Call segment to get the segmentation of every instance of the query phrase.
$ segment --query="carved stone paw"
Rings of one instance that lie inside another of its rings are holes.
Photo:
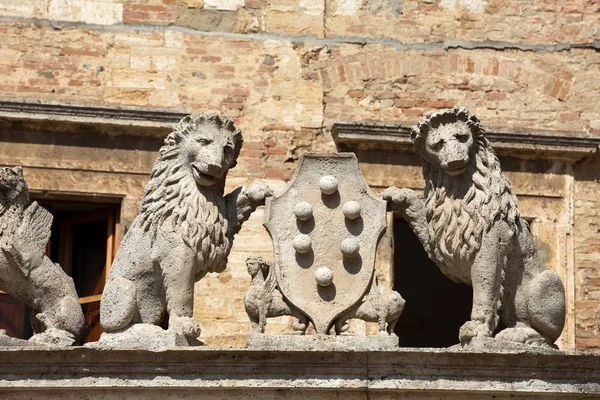
[[[480,321],[476,321],[472,320],[467,322],[461,326],[459,333],[460,344],[468,343],[472,338],[477,337],[492,337],[492,332],[486,324]]]
[[[188,317],[170,316],[169,329],[175,332],[184,336],[189,339],[199,339],[201,332],[201,327],[199,321],[198,321],[192,317]]]
[[[267,197],[273,196],[274,192],[272,188],[267,185],[260,183],[255,183],[246,189],[246,194],[248,198],[253,204],[260,205],[264,205],[265,201]]]
[[[496,339],[537,346],[543,346],[547,344],[544,338],[536,331],[532,328],[528,327],[515,327],[511,328],[507,328],[503,330],[496,335]]]
[[[412,202],[418,199],[418,195],[413,190],[405,188],[399,188],[392,186],[383,191],[381,195],[382,199],[390,203],[391,208],[395,210],[401,211],[409,207]]]
[[[71,346],[75,343],[75,339],[73,335],[69,332],[62,330],[53,328],[47,330],[42,333],[35,335],[29,339],[29,342],[42,344],[54,346],[65,347]]]

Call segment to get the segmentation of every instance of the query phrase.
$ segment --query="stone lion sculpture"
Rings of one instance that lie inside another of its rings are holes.
[[[168,326],[168,330],[186,338],[190,344],[199,337],[201,330],[198,321],[192,317],[194,283],[210,272],[221,272],[225,269],[234,236],[258,205],[263,205],[266,197],[272,195],[272,190],[265,185],[255,184],[248,188],[239,188],[224,197],[225,178],[230,168],[234,167],[242,144],[241,132],[228,117],[216,115],[196,115],[183,118],[161,147],[143,197],[142,208],[123,240],[112,265],[101,301],[100,323],[106,332],[118,332],[139,323]]]
[[[44,249],[50,237],[53,216],[36,202],[30,200],[28,188],[21,167],[0,169],[0,289],[32,307],[31,323],[36,334],[29,341],[46,344],[70,346],[75,342],[83,331],[85,321],[73,281],[61,268],[58,264],[53,263],[44,253]]]
[[[563,284],[558,274],[545,268],[538,256],[527,222],[520,217],[517,201],[477,118],[464,108],[455,108],[430,114],[414,128],[411,135],[415,151],[424,159],[423,173],[425,180],[424,199],[419,198],[411,189],[387,188],[382,195],[393,210],[398,212],[407,220],[428,254],[444,274],[454,281],[473,286],[473,301],[471,319],[460,328],[459,337],[462,344],[468,343],[473,337],[493,337],[500,319],[505,328],[496,335],[497,339],[536,345],[552,345],[562,332],[565,319],[565,296]]]

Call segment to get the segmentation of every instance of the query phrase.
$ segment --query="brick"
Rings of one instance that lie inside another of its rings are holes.
[[[360,98],[364,97],[365,92],[360,90],[351,90],[347,92],[347,96],[351,98]]]
[[[293,171],[289,170],[284,170],[272,168],[266,168],[265,171],[265,177],[269,179],[276,179],[287,180],[291,179],[291,178]]]
[[[565,121],[573,121],[579,119],[580,117],[578,113],[569,112],[567,113],[561,113],[560,116],[560,120]]]
[[[265,153],[267,154],[274,155],[284,155],[287,153],[287,149],[286,148],[278,147],[269,147],[265,149]]]
[[[417,109],[413,108],[414,109],[405,109],[403,110],[403,114],[409,117],[421,117],[425,112],[425,111],[421,109]]]

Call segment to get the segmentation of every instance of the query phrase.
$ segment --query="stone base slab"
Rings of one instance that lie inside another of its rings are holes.
[[[523,351],[469,352],[446,349],[422,349],[398,348],[392,351],[317,351],[228,348],[202,346],[159,350],[101,349],[78,347],[65,348],[9,347],[0,348],[0,400],[42,399],[47,400],[92,400],[129,399],[133,400],[196,399],[220,400],[227,399],[281,399],[291,400],[324,399],[367,400],[400,399],[451,399],[520,400],[600,398],[600,355],[588,353],[567,353],[545,354]]]
[[[338,336],[322,335],[303,335],[283,334],[279,335],[265,334],[249,334],[246,339],[246,345],[250,348],[262,349],[285,350],[322,351],[366,351],[393,350],[397,349],[399,345],[399,341],[397,336],[364,336],[342,335]]]
[[[36,346],[37,344],[22,339],[11,337],[7,335],[5,330],[0,330],[0,347],[25,347]]]
[[[507,341],[488,337],[474,337],[468,344],[462,345],[459,344],[451,347],[450,349],[453,350],[471,352],[490,352],[513,351],[523,351],[532,354],[564,354],[563,352],[555,348],[548,346],[540,347],[542,346],[535,346]]]
[[[122,331],[112,333],[106,332],[102,333],[100,339],[96,342],[87,343],[83,346],[94,348],[127,348],[132,349],[165,348],[169,348],[181,346],[198,346],[204,344],[198,340],[190,344],[185,337],[170,330],[165,330],[158,326],[149,324],[136,324]]]

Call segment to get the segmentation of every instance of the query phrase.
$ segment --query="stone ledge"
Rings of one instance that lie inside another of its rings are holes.
[[[470,352],[446,349],[417,349],[403,348],[393,351],[277,351],[262,349],[200,347],[179,349],[145,350],[107,350],[76,347],[56,350],[25,348],[0,348],[0,393],[4,393],[3,399],[16,399],[20,393],[44,390],[44,398],[79,398],[85,394],[86,398],[107,398],[133,388],[142,399],[165,398],[168,392],[158,389],[185,390],[185,395],[214,395],[215,391],[257,398],[258,393],[273,395],[284,389],[297,390],[300,398],[322,398],[326,394],[351,394],[353,398],[398,396],[419,393],[424,398],[433,393],[444,398],[468,395],[478,398],[492,396],[519,398],[560,397],[567,398],[600,396],[600,355],[585,353],[569,353],[547,354],[521,351],[487,352]]]
[[[532,131],[493,127],[486,129],[486,135],[498,155],[527,159],[544,159],[574,163],[596,152],[600,143],[600,136],[579,133],[540,131]],[[388,124],[343,121],[333,123],[331,129],[333,138],[340,151],[347,151],[355,149],[372,149],[386,151],[412,152],[412,142],[410,138],[411,125],[397,124]]]

